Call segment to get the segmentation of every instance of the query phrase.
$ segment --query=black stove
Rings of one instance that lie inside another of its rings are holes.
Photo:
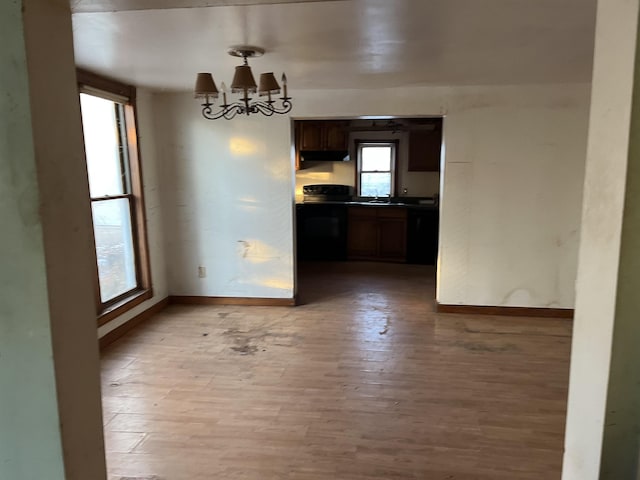
[[[345,185],[319,184],[321,185],[307,185],[303,186],[304,202],[296,207],[297,221],[297,252],[299,260],[330,260],[335,261],[346,260],[347,252],[347,206],[343,203],[351,200],[352,187]]]
[[[303,202],[308,203],[336,202],[345,201],[350,201],[352,198],[352,187],[347,185],[321,184],[314,185],[307,185],[303,186]]]

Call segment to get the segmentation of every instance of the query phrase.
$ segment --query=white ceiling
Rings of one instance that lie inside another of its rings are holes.
[[[278,0],[71,0],[76,60],[80,67],[137,85],[158,89],[191,90],[197,71],[212,71],[217,82],[230,82],[234,67],[241,61],[225,54],[230,45],[251,44],[265,48],[267,52],[263,57],[250,60],[255,74],[265,71],[286,71],[291,89],[330,88],[376,88],[420,85],[510,84],[590,81],[593,50],[596,0]]]

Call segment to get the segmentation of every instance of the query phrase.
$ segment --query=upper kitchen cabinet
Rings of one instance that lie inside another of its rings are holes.
[[[301,150],[322,150],[323,141],[322,134],[322,129],[320,125],[315,123],[301,122],[296,122],[296,129],[298,137],[298,148]]]
[[[296,121],[296,129],[298,136],[298,146],[301,151],[343,151],[348,149],[348,135],[347,128],[348,122],[342,121]]]
[[[296,161],[296,170],[301,169],[303,160],[330,161],[339,161],[348,160],[348,130],[349,122],[336,120],[318,121],[295,121]]]
[[[438,172],[440,168],[440,162],[442,142],[442,118],[426,119],[418,124],[414,123],[409,132],[409,148],[408,171],[413,172]]]

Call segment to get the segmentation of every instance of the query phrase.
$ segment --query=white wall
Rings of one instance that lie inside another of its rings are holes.
[[[294,116],[301,118],[376,115],[408,116],[445,115],[446,165],[442,182],[440,273],[438,295],[440,303],[573,308],[577,250],[589,100],[589,84],[569,85],[437,88],[337,91],[294,91]],[[165,221],[167,227],[170,293],[184,295],[291,297],[293,293],[292,255],[294,182],[290,120],[281,118],[255,118],[208,122],[200,117],[196,102],[186,94],[155,94],[158,115],[157,132],[164,165],[163,180],[167,202]],[[208,267],[208,279],[197,279],[197,265]],[[243,242],[251,246],[246,252]]]
[[[203,296],[293,298],[293,158],[291,148],[291,121],[285,117],[239,117],[231,121],[221,120],[209,121],[202,118],[198,104],[190,94],[154,94],[159,157],[162,162],[162,182],[169,285],[170,294]],[[198,278],[198,266],[206,268],[207,278]]]
[[[153,296],[149,299],[122,315],[102,326],[98,330],[98,337],[103,336],[168,296],[168,290],[164,243],[165,243],[161,200],[159,163],[156,151],[156,143],[154,127],[154,110],[152,94],[144,89],[137,89],[137,111],[138,133],[142,166],[143,185],[147,225],[147,229]]]
[[[438,301],[444,304],[458,304],[569,308],[573,306],[589,103],[589,87],[585,85],[493,89],[480,93],[472,92],[450,99],[445,126],[446,162],[442,195]]]
[[[600,468],[612,351],[617,349],[612,343],[618,297],[618,284],[630,134],[632,99],[639,78],[635,77],[639,2],[635,0],[611,0],[598,3],[592,100],[582,219],[582,228],[577,283],[576,313],[574,323],[563,475],[563,480],[587,480],[632,478],[609,471],[601,475]],[[621,415],[620,427],[633,421],[634,416],[622,411],[615,412]],[[635,439],[630,439],[629,446],[638,441],[636,432]],[[637,258],[637,244],[632,247]],[[637,310],[633,322],[637,326]],[[633,278],[622,278],[623,283]],[[638,211],[635,206],[629,212]]]

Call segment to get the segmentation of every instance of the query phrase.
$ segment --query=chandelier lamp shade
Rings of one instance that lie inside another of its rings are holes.
[[[269,116],[276,114],[286,114],[292,110],[291,97],[287,96],[287,76],[283,73],[281,78],[282,86],[282,95],[279,99],[281,104],[277,105],[273,97],[281,93],[281,88],[273,73],[262,73],[257,84],[247,59],[263,55],[265,51],[259,47],[249,46],[230,47],[229,54],[243,59],[243,64],[235,67],[235,72],[230,89],[232,94],[241,94],[240,99],[228,103],[227,95],[228,91],[224,83],[221,83],[222,103],[216,108],[213,103],[221,96],[211,73],[198,73],[195,86],[195,97],[202,100],[202,114],[206,119],[213,120],[221,118],[229,120],[238,115],[249,115],[258,113]],[[265,99],[254,100],[251,96],[257,94]]]

